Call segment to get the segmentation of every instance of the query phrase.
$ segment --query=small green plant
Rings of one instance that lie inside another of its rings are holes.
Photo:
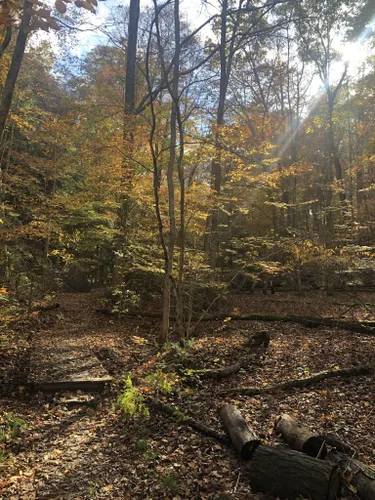
[[[147,427],[143,426],[139,426],[137,429],[137,437],[141,440],[145,440],[151,436],[152,434],[151,430]]]
[[[87,490],[89,498],[90,497],[94,497],[94,496],[96,493],[96,487],[94,486],[88,486]]]
[[[126,417],[130,418],[135,417],[149,417],[149,411],[144,401],[143,395],[141,393],[138,389],[134,387],[130,375],[124,376],[124,382],[125,386],[123,392],[119,396],[117,400],[117,404],[121,409]]]
[[[162,369],[158,369],[156,372],[146,377],[146,381],[150,388],[151,389],[157,392],[167,393],[171,393],[173,389],[173,386],[177,384],[178,380],[178,375],[174,372],[168,373],[164,373]]]
[[[170,474],[162,478],[161,484],[163,488],[169,490],[173,491],[177,491],[179,488],[179,484],[178,477],[172,474]]]
[[[5,451],[4,450],[0,450],[0,463],[1,463],[6,461],[8,457]]]
[[[155,462],[158,458],[159,454],[151,450],[147,450],[149,451],[146,451],[143,457],[146,461],[147,460],[151,462]]]
[[[3,422],[0,426],[0,441],[5,441],[11,439],[15,439],[20,433],[22,429],[26,426],[26,422],[21,418],[11,412],[6,412],[2,418]]]
[[[149,446],[146,440],[142,439],[141,439],[137,441],[135,447],[137,451],[141,453],[145,453],[148,450]]]
[[[140,298],[138,294],[134,291],[128,289],[128,285],[126,283],[122,283],[122,284],[112,290],[112,294],[115,300],[114,306],[113,307],[112,312],[119,315],[127,313],[131,307],[138,305]]]

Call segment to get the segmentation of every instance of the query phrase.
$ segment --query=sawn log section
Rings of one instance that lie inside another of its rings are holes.
[[[299,498],[308,498],[312,500],[335,500],[338,495],[340,486],[340,479],[338,467],[321,460],[313,458],[298,452],[277,447],[261,445],[255,450],[250,468],[250,484],[253,491],[275,495],[283,499],[293,500]]]

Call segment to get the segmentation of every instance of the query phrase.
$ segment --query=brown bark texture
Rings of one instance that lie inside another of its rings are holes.
[[[239,410],[233,405],[228,404],[222,407],[220,411],[220,417],[235,449],[244,460],[251,460],[256,448],[260,445],[260,441],[255,432],[250,426],[241,414]]]
[[[315,458],[324,458],[327,453],[327,448],[324,437],[319,436],[314,433],[308,428],[300,424],[286,413],[277,417],[275,421],[275,428],[276,434],[280,434],[285,442],[289,445],[291,449],[302,452]]]
[[[337,466],[318,459],[313,458],[298,452],[264,445],[260,445],[255,451],[250,468],[250,484],[253,491],[274,495],[282,499],[293,500],[299,498],[307,498],[313,500],[335,500],[338,495],[340,486],[340,477]]]
[[[375,500],[375,472],[364,464],[352,458],[337,450],[333,449],[326,456],[325,461],[331,464],[337,464],[340,470],[343,480],[350,488],[360,500]]]

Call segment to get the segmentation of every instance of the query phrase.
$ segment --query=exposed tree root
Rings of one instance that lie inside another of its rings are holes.
[[[276,385],[268,386],[259,388],[255,387],[245,387],[235,388],[219,391],[217,395],[246,395],[251,396],[272,393],[292,388],[306,387],[330,378],[358,376],[373,373],[375,370],[375,364],[368,365],[364,365],[334,370],[323,371],[306,378],[286,381]]]

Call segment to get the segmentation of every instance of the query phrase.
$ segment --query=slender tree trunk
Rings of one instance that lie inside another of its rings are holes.
[[[10,136],[7,144],[3,140],[3,147],[2,156],[0,164],[0,218],[5,220],[7,214],[6,207],[6,189],[7,177],[9,169],[11,154],[13,146],[14,132],[15,127],[13,122],[12,122],[9,134]],[[4,249],[4,253],[5,277],[7,283],[10,278],[11,270],[10,261],[9,257],[10,253],[8,249],[8,242],[3,240]],[[4,157],[5,157],[5,163],[3,167]],[[7,147],[7,153],[5,153]]]
[[[219,101],[216,119],[215,144],[215,150],[214,157],[212,161],[211,171],[212,179],[211,184],[216,196],[215,204],[211,216],[211,231],[210,254],[210,265],[212,269],[216,269],[219,240],[218,230],[219,212],[219,198],[221,191],[222,176],[221,163],[222,150],[221,139],[222,130],[224,123],[225,103],[228,81],[228,74],[226,50],[227,40],[227,16],[228,0],[223,0],[221,18],[220,64],[220,86]]]
[[[175,0],[174,5],[174,12],[175,46],[174,62],[171,93],[172,101],[170,123],[170,149],[167,175],[168,193],[169,219],[170,231],[168,245],[168,259],[165,265],[165,278],[163,298],[163,310],[162,327],[159,339],[159,344],[164,344],[167,339],[169,328],[169,323],[172,277],[174,251],[176,240],[175,200],[174,179],[174,171],[176,160],[177,134],[177,120],[179,101],[180,44],[180,27],[179,0]]]
[[[342,168],[335,141],[334,134],[334,122],[333,118],[334,102],[332,101],[332,97],[328,97],[328,121],[329,127],[328,132],[329,142],[330,158],[334,168],[335,175],[337,180],[342,181],[343,177]]]
[[[2,138],[4,133],[6,123],[12,103],[15,86],[24,55],[28,35],[32,12],[32,8],[33,4],[29,1],[25,0],[23,6],[23,13],[21,22],[10,66],[5,83],[0,104],[0,138]]]

